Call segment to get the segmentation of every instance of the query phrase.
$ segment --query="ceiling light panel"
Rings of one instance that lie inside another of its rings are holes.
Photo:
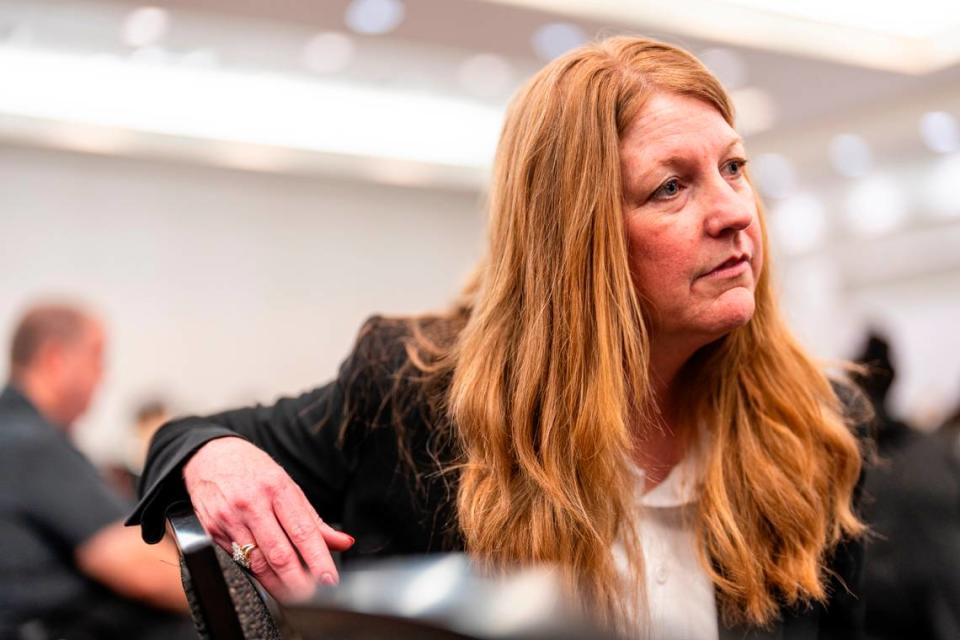
[[[197,139],[245,143],[346,155],[390,158],[457,167],[484,168],[490,164],[502,119],[502,109],[464,99],[310,79],[301,75],[142,63],[108,55],[81,56],[43,50],[0,47],[0,68],[5,69],[5,90],[0,93],[0,114]]]

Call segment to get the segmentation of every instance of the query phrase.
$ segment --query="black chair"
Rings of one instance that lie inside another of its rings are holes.
[[[294,637],[292,633],[285,633],[286,628],[276,603],[254,579],[236,564],[228,554],[215,544],[200,523],[188,501],[173,503],[167,510],[166,515],[180,553],[182,581],[198,636],[204,640],[279,640]]]
[[[202,640],[517,640],[599,640],[612,637],[572,616],[555,581],[548,575],[518,574],[511,579],[487,579],[475,572],[466,556],[458,554],[400,558],[370,562],[340,573],[343,580],[338,588],[320,587],[310,601],[280,606],[264,589],[209,537],[187,501],[171,504],[166,515],[181,554],[181,574],[196,629]],[[541,594],[530,603],[530,591]]]

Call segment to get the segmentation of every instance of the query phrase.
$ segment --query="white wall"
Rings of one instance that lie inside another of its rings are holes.
[[[788,319],[798,336],[815,355],[828,359],[855,357],[863,347],[867,332],[872,329],[882,332],[890,341],[897,376],[890,398],[891,409],[918,427],[926,429],[936,428],[960,400],[960,269],[949,269],[887,279],[869,284],[853,284],[849,270],[836,255],[828,254],[791,259],[779,267],[782,296]],[[878,271],[891,257],[878,249],[872,255]],[[960,242],[956,246],[960,258]],[[909,264],[900,264],[905,271]]]
[[[440,308],[455,294],[481,250],[484,230],[481,197],[475,193],[441,192],[263,174],[0,146],[0,329],[5,349],[17,315],[37,295],[66,294],[89,302],[106,316],[111,340],[108,379],[80,432],[82,446],[100,460],[121,456],[130,412],[140,397],[158,392],[171,398],[183,411],[206,411],[307,388],[329,378],[348,349],[362,320],[371,313],[401,314]]]

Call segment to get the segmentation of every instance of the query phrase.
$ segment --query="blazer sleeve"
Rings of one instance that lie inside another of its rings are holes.
[[[244,438],[267,452],[305,492],[307,498],[325,520],[333,522],[340,520],[344,490],[357,464],[357,454],[376,416],[367,409],[378,407],[383,384],[372,378],[381,373],[373,358],[374,344],[379,341],[378,330],[379,318],[371,318],[364,325],[353,351],[342,364],[336,378],[327,384],[295,397],[283,397],[271,406],[258,406],[228,411],[203,417],[189,417],[173,421],[163,426],[152,439],[139,488],[141,498],[126,525],[140,525],[143,539],[151,544],[157,542],[164,536],[166,508],[174,502],[189,498],[182,477],[183,466],[198,449],[211,440],[228,436]]]

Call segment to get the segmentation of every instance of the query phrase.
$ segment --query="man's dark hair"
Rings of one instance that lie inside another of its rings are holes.
[[[80,308],[68,304],[54,303],[33,306],[24,313],[17,325],[13,335],[10,353],[10,367],[11,375],[15,376],[31,365],[43,345],[50,341],[69,343],[79,338],[90,321],[90,316]]]

